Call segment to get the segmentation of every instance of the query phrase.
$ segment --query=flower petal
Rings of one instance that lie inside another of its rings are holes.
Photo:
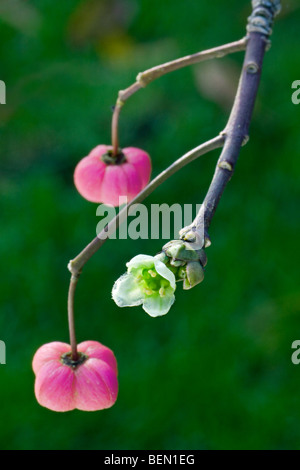
[[[102,181],[105,175],[106,166],[104,162],[102,162],[98,156],[92,156],[88,155],[81,160],[77,165],[74,172],[74,182],[75,186],[80,194],[86,199],[91,202],[95,202],[99,203],[102,202],[102,198],[101,194],[102,190]]]
[[[119,165],[107,165],[105,173],[102,181],[101,190],[101,194],[102,202],[107,205],[118,206],[120,201],[119,197],[128,197],[127,178],[125,174]]]
[[[71,351],[71,347],[68,344],[56,341],[57,342],[52,342],[42,345],[36,352],[33,359],[32,365],[34,373],[36,374],[44,364],[50,361],[55,361],[60,365],[60,359],[61,355],[67,352]]]
[[[169,311],[175,300],[175,296],[173,295],[165,295],[164,297],[160,297],[158,294],[156,295],[147,296],[143,303],[143,308],[150,316],[155,317],[165,315]]]
[[[155,268],[158,274],[162,275],[161,276],[169,281],[172,288],[175,290],[176,286],[176,281],[174,273],[162,262],[156,258],[154,258]]]
[[[120,164],[120,169],[123,171],[126,176],[127,182],[127,189],[128,189],[127,193],[128,201],[130,201],[142,190],[144,186],[143,185],[142,180],[137,170],[134,166],[127,162],[121,165]]]
[[[142,254],[139,254],[130,260],[126,265],[129,269],[129,273],[131,268],[144,268],[149,269],[154,266],[155,262],[155,260],[153,256],[146,255]]]
[[[151,170],[151,161],[150,157],[148,153],[138,148],[131,147],[123,148],[123,153],[125,154],[127,161],[135,167],[139,174],[141,178],[142,184],[143,188],[148,182],[150,178]]]
[[[90,157],[95,157],[99,159],[100,160],[102,156],[103,155],[113,148],[112,146],[106,145],[101,144],[92,149],[88,155]]]
[[[90,358],[96,358],[101,360],[105,362],[117,373],[117,362],[114,354],[112,350],[100,343],[96,341],[89,340],[82,342],[78,345],[78,350],[86,355]]]
[[[115,302],[119,307],[132,306],[137,306],[142,304],[144,298],[144,294],[141,290],[139,286],[136,278],[130,274],[126,273],[118,279],[115,283],[112,290],[112,297]]]
[[[75,405],[79,410],[88,411],[95,411],[111,407],[116,402],[118,391],[118,384],[115,371],[105,362],[99,359],[94,358],[90,358],[83,364],[77,368],[75,372],[76,378],[76,393],[74,396]]]
[[[61,412],[69,411],[75,408],[74,396],[75,376],[73,370],[69,367],[58,362],[50,361],[42,366],[36,377],[35,386],[35,395],[40,405],[54,411]]]

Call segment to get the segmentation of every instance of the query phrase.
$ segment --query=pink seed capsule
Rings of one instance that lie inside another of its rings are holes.
[[[78,344],[78,361],[72,361],[70,345],[60,342],[51,342],[40,347],[34,355],[32,366],[36,376],[35,385],[35,395],[39,404],[53,411],[63,412],[72,410],[76,408],[85,411],[94,411],[109,408],[115,403],[118,394],[117,363],[114,354],[110,349],[96,341],[86,341]]]
[[[95,148],[77,164],[74,174],[74,184],[80,194],[87,200],[92,202],[115,206],[119,206],[119,197],[126,197],[129,203],[149,182],[151,171],[151,161],[148,153],[140,149],[132,147],[125,148],[115,157],[112,156],[112,146],[100,145]]]

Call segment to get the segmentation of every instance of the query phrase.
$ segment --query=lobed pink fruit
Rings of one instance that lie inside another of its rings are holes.
[[[39,404],[53,411],[63,412],[72,410],[76,408],[85,411],[94,411],[109,408],[115,403],[118,394],[117,363],[113,352],[105,346],[95,341],[86,341],[78,344],[79,359],[78,364],[72,364],[69,358],[71,350],[70,345],[60,342],[54,342],[45,344],[38,349],[34,356],[32,366],[36,376],[35,385],[35,394]]]
[[[140,149],[132,147],[124,148],[122,152],[124,159],[117,163],[108,163],[104,156],[108,152],[112,150],[112,146],[102,145],[98,145],[84,158],[77,164],[74,174],[74,184],[80,194],[89,201],[97,203],[103,203],[107,205],[118,206],[120,196],[127,197],[128,202],[132,200],[149,182],[151,171],[151,161],[148,153]]]

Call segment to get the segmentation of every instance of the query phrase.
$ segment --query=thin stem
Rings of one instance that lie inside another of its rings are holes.
[[[77,361],[78,359],[78,355],[76,337],[75,333],[74,312],[74,297],[76,286],[78,281],[79,275],[76,276],[72,275],[71,278],[69,287],[68,298],[68,316],[69,332],[71,348],[72,356],[72,360]]]
[[[142,201],[156,189],[161,184],[177,171],[200,156],[205,154],[215,149],[223,146],[224,140],[224,135],[220,135],[212,139],[188,152],[173,163],[155,178],[130,202],[117,214],[115,218],[110,221],[98,236],[89,244],[69,263],[68,268],[75,276],[80,273],[84,265],[103,244],[109,236],[113,234],[121,223],[126,219],[127,215],[130,215],[130,207]]]
[[[118,127],[119,117],[121,109],[127,99],[140,89],[145,87],[154,80],[166,74],[184,67],[198,63],[202,61],[216,58],[220,58],[231,53],[242,51],[246,49],[247,41],[247,37],[242,38],[242,39],[220,46],[203,51],[190,55],[156,66],[138,74],[136,82],[126,89],[119,91],[117,101],[114,110],[112,120],[112,137],[113,155],[117,155],[119,150]]]
[[[114,109],[112,120],[112,128],[111,133],[112,131],[112,138],[113,154],[115,157],[118,153],[119,146],[118,129],[118,125],[119,115],[121,110],[122,104],[117,103]]]
[[[118,127],[119,115],[122,107],[127,99],[131,96],[142,87],[137,81],[125,90],[119,91],[118,98],[114,110],[112,120],[112,127],[111,131],[112,133],[112,137],[113,155],[115,156],[118,154],[119,150]]]
[[[137,75],[137,81],[144,87],[156,79],[166,74],[184,67],[198,63],[202,61],[217,58],[221,58],[229,54],[245,50],[246,48],[248,37],[243,37],[242,39],[230,43],[206,50],[190,55],[185,56],[181,58],[156,66],[145,71]]]
[[[116,104],[113,115],[111,123],[111,138],[113,150],[112,149],[113,153],[114,156],[118,155],[119,143],[118,129],[118,125],[119,117],[122,105]]]

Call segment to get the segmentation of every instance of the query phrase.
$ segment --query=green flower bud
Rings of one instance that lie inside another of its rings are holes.
[[[183,288],[186,290],[191,288],[203,281],[204,277],[204,271],[200,263],[201,262],[197,262],[193,261],[186,264],[186,276],[184,280]]]
[[[172,259],[170,262],[170,266],[171,264],[172,266],[177,267],[185,265],[186,263],[185,261],[177,260]]]
[[[178,260],[187,261],[198,260],[199,256],[195,250],[186,242],[182,240],[174,240],[164,245],[163,250],[167,256],[173,259]]]

